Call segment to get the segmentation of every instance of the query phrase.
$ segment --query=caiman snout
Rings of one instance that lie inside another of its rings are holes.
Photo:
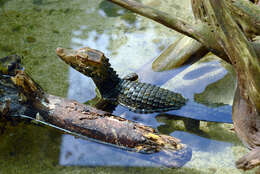
[[[60,55],[64,54],[64,49],[60,47],[59,47],[57,48],[56,49],[56,53],[58,56],[62,56]]]

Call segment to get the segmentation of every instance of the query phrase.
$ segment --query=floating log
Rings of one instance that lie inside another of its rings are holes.
[[[47,94],[22,70],[16,71],[16,76],[11,77],[12,82],[8,78],[3,84],[3,76],[0,74],[1,81],[0,88],[5,91],[0,95],[0,99],[5,98],[8,91],[11,90],[13,94],[17,94],[8,100],[0,104],[0,116],[10,117],[25,114],[27,108],[33,109],[34,116],[39,115],[43,118],[44,122],[49,123],[58,127],[76,134],[90,138],[94,140],[119,147],[128,150],[148,154],[146,159],[161,165],[171,167],[181,167],[188,161],[191,159],[191,149],[184,144],[181,143],[180,140],[171,136],[160,134],[154,129],[145,125],[128,120],[80,103],[74,100],[69,100],[56,96]],[[23,97],[21,101],[17,89],[20,91]],[[13,106],[20,106],[17,108],[25,108],[22,110],[13,108]]]

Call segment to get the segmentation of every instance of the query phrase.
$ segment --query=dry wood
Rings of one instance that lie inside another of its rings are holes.
[[[243,31],[244,35],[245,34],[250,38],[254,37],[254,35],[260,35],[260,9],[257,5],[250,2],[251,1],[239,0],[226,0],[226,7],[229,11],[231,13],[232,17],[240,26]]]
[[[260,157],[259,149],[260,141],[260,134],[259,130],[260,126],[260,120],[259,116],[256,112],[255,110],[252,110],[252,106],[247,103],[240,95],[239,89],[237,87],[237,89],[234,100],[232,117],[234,124],[234,126],[236,133],[243,143],[250,149],[252,149],[253,150],[241,158],[236,162],[236,166],[239,168],[246,170],[250,169],[258,165],[259,165]]]

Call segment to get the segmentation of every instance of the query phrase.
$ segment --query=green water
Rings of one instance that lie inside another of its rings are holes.
[[[60,46],[65,47],[81,47],[87,44],[102,51],[107,55],[112,58],[111,63],[116,70],[123,76],[130,72],[145,69],[145,65],[151,63],[154,58],[158,56],[161,51],[181,36],[177,33],[150,20],[141,17],[119,7],[100,0],[62,0],[0,0],[0,58],[12,54],[17,54],[25,57],[22,61],[26,70],[43,88],[47,92],[58,96],[67,97],[69,86],[69,67],[58,59],[55,54],[55,49]],[[247,152],[231,129],[232,124],[212,123],[202,122],[200,127],[201,131],[200,137],[233,144],[218,153],[209,153],[200,149],[194,150],[192,160],[180,169],[175,169],[140,167],[65,167],[59,165],[59,159],[61,140],[61,132],[45,126],[26,123],[5,124],[1,123],[0,128],[0,174],[11,173],[96,173],[100,174],[121,173],[243,173],[253,173],[253,171],[245,172],[235,169],[233,162]],[[144,3],[172,13],[176,15],[183,15],[185,10],[190,11],[189,0],[181,1],[175,4],[171,1],[143,0]],[[156,121],[164,124],[157,127],[161,133],[170,134],[176,131],[187,131],[182,120],[174,120],[164,116],[156,117]],[[204,91],[196,93],[198,98],[215,101],[217,97],[212,96],[212,91],[216,90],[215,86],[223,86],[226,81],[231,81],[232,77],[226,76],[218,83],[209,85]],[[226,98],[220,97],[222,103],[231,103],[230,96]],[[192,139],[191,145],[201,144],[200,139]],[[215,148],[214,143],[210,142],[205,148]],[[171,80],[164,85],[171,89]],[[192,15],[186,15],[187,20],[192,20]],[[143,78],[151,78],[147,74]],[[220,95],[226,95],[216,91]],[[177,10],[173,13],[172,8]]]

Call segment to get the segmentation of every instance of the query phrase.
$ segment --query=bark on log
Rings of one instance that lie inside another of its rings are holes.
[[[240,24],[240,26],[243,31],[247,36],[249,38],[253,38],[255,34],[256,35],[260,35],[260,8],[256,4],[249,2],[251,1],[239,0],[235,0],[237,1],[231,0],[226,0],[226,6],[236,23]]]
[[[260,165],[259,160],[260,162],[260,153],[259,149],[260,143],[260,134],[259,130],[260,126],[260,118],[258,114],[257,114],[255,110],[252,110],[252,106],[247,103],[240,95],[239,89],[237,86],[237,89],[234,100],[233,107],[232,120],[233,118],[234,127],[237,135],[241,140],[251,151],[237,161],[236,162],[236,167],[242,169],[247,170],[257,166],[258,165]]]
[[[95,109],[95,108],[81,104],[74,100],[70,100],[47,94],[22,70],[16,71],[16,76],[11,77],[13,84],[9,79],[3,83],[3,74],[0,70],[0,89],[4,90],[0,95],[0,101],[7,95],[9,90],[11,90],[14,97],[6,102],[0,103],[0,116],[5,116],[6,118],[10,118],[14,115],[20,115],[26,113],[11,106],[20,106],[17,108],[31,108],[34,114],[39,113],[42,118],[48,123],[52,124],[69,131],[107,144],[115,145],[121,148],[137,152],[150,154],[145,159],[167,167],[181,167],[188,161],[191,159],[191,149],[184,144],[180,143],[180,140],[171,136],[159,134],[155,129],[136,122],[130,121],[120,117],[112,115],[110,113]],[[21,92],[24,97],[22,102],[20,99],[17,89]],[[14,83],[17,88],[14,87]]]

